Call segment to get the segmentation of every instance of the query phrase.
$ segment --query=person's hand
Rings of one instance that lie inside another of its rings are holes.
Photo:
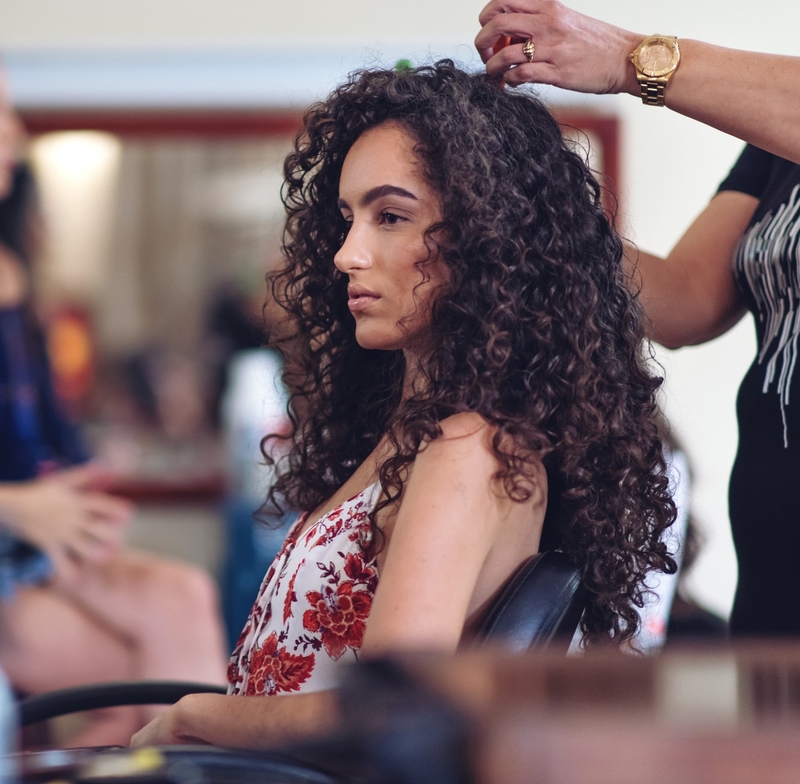
[[[132,736],[130,743],[131,748],[146,746],[155,746],[174,745],[187,742],[179,732],[179,722],[177,717],[178,706],[174,705],[154,719]]]
[[[639,90],[634,71],[628,59],[629,55],[645,37],[583,15],[554,0],[491,0],[478,17],[482,28],[475,39],[475,44],[489,74],[501,74],[507,84],[515,86],[525,83],[541,83],[587,93],[616,93],[626,91],[637,95]],[[528,40],[533,40],[535,48],[533,62],[529,62],[521,47]]]
[[[214,706],[222,695],[192,694],[184,697],[146,725],[131,737],[130,747],[157,746],[184,744],[205,744],[203,740],[189,734],[185,725],[194,713],[205,710],[213,712]]]
[[[96,490],[101,478],[97,469],[91,465],[62,471],[27,482],[0,484],[0,522],[17,535],[45,551],[53,561],[56,577],[70,581],[82,564],[96,564],[105,562],[121,547],[132,510],[131,503]]]
[[[246,749],[273,749],[280,745],[327,734],[333,731],[342,722],[336,690],[324,690],[313,692],[272,697],[252,696],[231,696],[213,693],[196,693],[185,696],[134,735],[130,742],[131,747],[183,744],[205,744]]]

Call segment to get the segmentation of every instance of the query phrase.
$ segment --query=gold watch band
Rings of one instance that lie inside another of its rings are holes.
[[[665,101],[664,92],[667,84],[667,80],[663,78],[640,78],[639,82],[641,93],[642,102],[647,105],[654,106],[665,106]]]

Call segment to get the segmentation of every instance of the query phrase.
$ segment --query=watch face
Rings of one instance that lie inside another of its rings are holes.
[[[674,49],[665,42],[658,41],[654,41],[643,46],[638,55],[639,67],[646,75],[656,77],[665,75],[674,69],[677,64]]]

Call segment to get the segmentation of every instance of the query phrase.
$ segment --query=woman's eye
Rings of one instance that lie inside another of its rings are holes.
[[[395,225],[400,222],[404,220],[404,218],[391,212],[385,210],[380,213],[381,223],[389,225]]]

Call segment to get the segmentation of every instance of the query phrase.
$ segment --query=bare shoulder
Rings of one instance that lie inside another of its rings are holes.
[[[487,422],[481,415],[475,412],[462,412],[448,417],[440,422],[443,439],[470,438],[478,440],[489,438],[494,434],[496,427]]]
[[[441,434],[421,448],[414,463],[429,464],[449,460],[466,459],[471,463],[484,461],[488,463],[495,462],[492,440],[497,428],[488,422],[479,414],[472,412],[463,412],[448,417],[440,422]]]
[[[483,448],[487,453],[495,454],[492,445],[499,428],[494,424],[489,422],[476,412],[462,412],[448,417],[440,422],[441,435],[426,445],[425,450],[433,448],[446,450]],[[501,448],[510,451],[514,451],[514,444],[511,436],[505,435],[500,439]]]
[[[440,421],[441,435],[424,446],[417,455],[414,466],[414,473],[422,471],[430,475],[446,475],[451,482],[461,476],[466,483],[475,489],[475,483],[491,485],[498,472],[506,468],[493,443],[499,428],[474,412],[461,412]],[[527,470],[520,465],[523,474],[527,474],[526,480],[535,483],[541,482],[543,468],[540,460],[528,457],[526,461],[528,466]],[[517,452],[510,436],[504,436],[499,442],[500,452],[511,453]]]
[[[461,438],[467,436],[473,436],[484,437],[488,433],[494,433],[495,429],[495,425],[490,425],[482,416],[474,411],[464,411],[459,414],[454,414],[444,419],[439,423],[442,429],[442,435],[448,438]]]

